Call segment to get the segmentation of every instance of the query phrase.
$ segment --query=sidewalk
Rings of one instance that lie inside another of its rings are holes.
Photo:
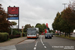
[[[28,38],[24,37],[21,37],[19,38],[15,38],[5,42],[0,43],[0,47],[12,45],[15,45],[25,40],[26,39]]]

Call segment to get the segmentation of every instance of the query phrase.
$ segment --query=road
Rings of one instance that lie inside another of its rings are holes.
[[[56,37],[55,36],[51,39],[46,39],[45,40],[44,35],[40,35],[38,39],[28,39],[21,43],[17,45],[16,46],[17,50],[75,50],[74,48],[75,46],[75,41],[70,40],[62,38]]]
[[[11,47],[7,47],[9,48],[13,48],[10,50],[75,50],[75,41],[70,40],[62,38],[56,37],[55,36],[51,39],[45,39],[44,35],[40,35],[38,39],[28,39],[18,44]],[[0,49],[1,50],[1,47]]]

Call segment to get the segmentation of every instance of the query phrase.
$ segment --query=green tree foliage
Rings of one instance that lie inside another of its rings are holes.
[[[16,25],[17,23],[14,21],[11,22],[12,25]]]
[[[60,13],[57,13],[56,17],[55,18],[53,23],[52,24],[53,29],[55,30],[59,30],[69,34],[70,36],[70,32],[72,32],[75,28],[75,10],[74,12],[73,7],[69,7],[65,9]]]
[[[58,12],[55,18],[53,23],[52,24],[53,29],[55,30],[59,30],[60,27],[59,26],[60,18],[61,16],[59,12]]]
[[[30,24],[26,24],[24,28],[24,32],[28,31],[27,30],[27,28],[32,28]]]
[[[31,26],[31,28],[34,28],[34,26]]]
[[[9,31],[10,23],[8,20],[5,19],[8,17],[9,17],[6,12],[5,12],[1,6],[2,6],[0,3],[0,32],[8,32]]]
[[[39,28],[40,33],[41,32],[44,32],[46,28],[46,25],[44,24],[37,23],[35,27]]]

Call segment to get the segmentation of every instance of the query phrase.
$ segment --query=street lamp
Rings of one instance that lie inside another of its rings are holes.
[[[24,26],[22,26],[22,32],[21,36],[23,37],[23,30]]]
[[[65,10],[65,5],[68,3],[63,3],[64,7]]]

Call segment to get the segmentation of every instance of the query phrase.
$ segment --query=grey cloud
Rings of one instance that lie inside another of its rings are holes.
[[[20,8],[20,12],[19,10],[20,14],[20,17],[19,15],[20,19],[20,29],[22,25],[23,26],[26,24],[30,24],[35,26],[36,23],[48,23],[50,28],[52,28],[52,26],[51,25],[54,20],[55,17],[57,12],[61,12],[64,8],[62,4],[63,3],[67,3],[70,1],[68,0],[7,0],[9,1],[5,0],[1,0],[0,2],[3,6],[3,7],[7,12],[7,8],[10,4],[10,6],[15,6],[13,5],[21,7]],[[16,20],[16,22],[17,22],[17,21]]]

